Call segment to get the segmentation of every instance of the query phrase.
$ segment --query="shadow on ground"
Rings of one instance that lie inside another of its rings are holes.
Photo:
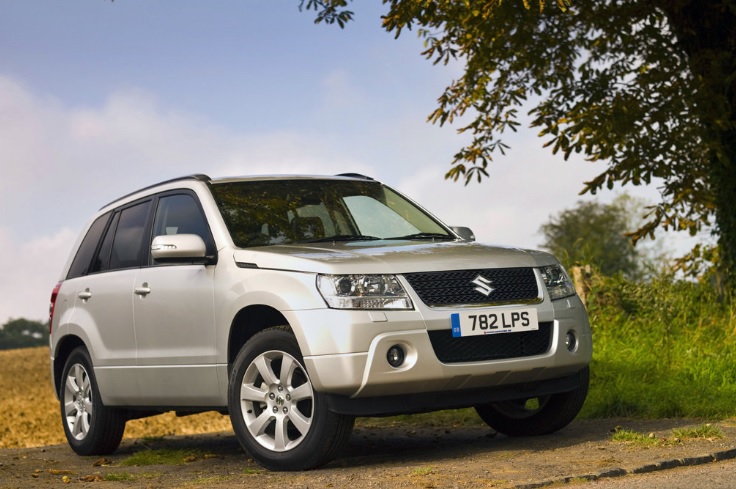
[[[356,428],[346,448],[336,460],[319,470],[295,473],[278,473],[265,471],[255,464],[240,447],[232,433],[168,437],[125,441],[119,450],[106,458],[77,456],[65,445],[41,448],[0,450],[0,488],[50,487],[77,482],[96,482],[95,487],[129,487],[156,488],[201,487],[233,488],[246,486],[269,487],[364,487],[523,487],[527,484],[545,481],[562,481],[567,477],[621,469],[627,470],[664,461],[702,456],[736,449],[736,421],[717,423],[724,433],[723,439],[672,440],[671,429],[698,426],[703,422],[696,420],[641,420],[607,419],[576,421],[556,434],[531,438],[510,438],[496,434],[486,428],[386,427],[361,426]],[[155,465],[131,466],[125,465],[133,455],[150,450],[177,450],[189,455],[181,465],[169,463]],[[617,427],[648,434],[668,442],[646,447],[611,441],[611,432]]]

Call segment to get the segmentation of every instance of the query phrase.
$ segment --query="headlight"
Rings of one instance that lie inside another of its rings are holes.
[[[559,299],[573,295],[576,293],[573,283],[561,265],[544,266],[540,268],[541,273],[551,300]]]
[[[413,304],[395,275],[317,275],[317,287],[329,307],[337,309],[413,309]]]

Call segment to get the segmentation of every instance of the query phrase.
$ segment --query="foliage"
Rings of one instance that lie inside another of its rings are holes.
[[[344,9],[347,5],[347,0],[300,0],[299,9],[314,10],[317,14],[314,23],[319,23],[323,22],[327,24],[332,24],[337,23],[342,29],[348,21],[352,20],[353,16],[352,12]]]
[[[620,416],[651,418],[672,417],[727,417],[735,415],[733,401],[736,397],[736,371],[732,368],[736,357],[736,304],[731,296],[720,296],[709,284],[678,280],[663,274],[644,282],[630,281],[619,275],[612,277],[596,276],[591,282],[592,288],[587,302],[593,332],[594,352],[591,370],[591,389],[582,415],[590,418]]]
[[[618,273],[622,273],[629,278],[637,278],[641,276],[643,267],[640,250],[634,247],[625,232],[633,227],[628,197],[622,196],[609,205],[596,202],[579,202],[575,208],[563,210],[555,216],[551,216],[549,221],[540,227],[545,239],[543,246],[559,258],[569,270],[572,266],[592,265],[603,274],[609,276]]]
[[[37,346],[48,345],[49,339],[49,334],[48,325],[40,322],[21,318],[17,319],[12,319],[0,327],[0,350],[9,349],[16,349]]]
[[[568,158],[573,152],[606,165],[606,169],[585,185],[583,192],[594,192],[617,185],[642,185],[657,181],[662,197],[633,238],[651,235],[656,228],[686,230],[693,234],[712,225],[719,238],[721,265],[732,283],[736,282],[736,48],[736,0],[685,0],[663,1],[625,0],[563,0],[545,8],[545,2],[486,0],[382,0],[391,7],[383,19],[383,27],[397,36],[414,27],[425,43],[424,55],[435,63],[463,62],[465,72],[445,89],[428,120],[439,125],[460,123],[459,132],[472,135],[472,141],[457,153],[446,178],[482,181],[495,155],[508,149],[502,138],[519,127],[522,107],[533,105],[531,126],[539,129],[546,146]],[[346,0],[313,1],[324,9],[346,10]]]

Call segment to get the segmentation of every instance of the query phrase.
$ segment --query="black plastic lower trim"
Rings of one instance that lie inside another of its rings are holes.
[[[581,385],[581,376],[579,372],[569,376],[529,383],[509,385],[480,389],[407,394],[378,397],[360,398],[349,398],[345,396],[327,395],[327,401],[330,410],[336,413],[357,416],[385,416],[433,411],[445,409],[463,408],[485,403],[543,396],[572,391]]]

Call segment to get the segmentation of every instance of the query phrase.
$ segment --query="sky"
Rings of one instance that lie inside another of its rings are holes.
[[[105,204],[139,188],[182,175],[202,173],[215,177],[260,174],[333,174],[354,171],[374,177],[413,198],[446,223],[472,227],[479,241],[537,249],[542,242],[539,227],[555,214],[591,197],[578,195],[584,183],[605,169],[601,164],[553,156],[536,135],[539,130],[524,128],[504,140],[513,148],[493,163],[489,180],[468,186],[443,179],[453,157],[466,140],[452,126],[438,127],[426,122],[445,86],[462,73],[462,65],[436,66],[421,56],[422,42],[412,31],[397,39],[382,29],[380,17],[387,9],[379,0],[354,2],[355,20],[344,29],[313,23],[314,13],[298,11],[299,0],[0,0],[0,325],[12,318],[46,320],[50,295],[75,240],[95,211]],[[655,202],[656,188],[630,192]],[[614,190],[598,197],[607,202],[618,194]]]

